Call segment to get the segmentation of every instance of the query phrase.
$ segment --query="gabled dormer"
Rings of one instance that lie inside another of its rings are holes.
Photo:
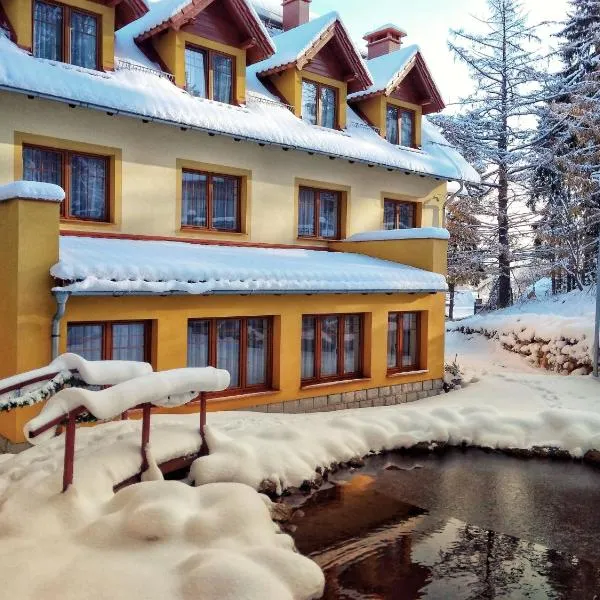
[[[37,57],[72,64],[76,66],[97,70],[112,70],[114,66],[114,47],[115,17],[118,5],[127,0],[1,0],[0,21],[5,20],[12,37],[17,44]],[[128,0],[135,3],[140,0]]]
[[[173,75],[175,83],[195,96],[231,104],[244,104],[246,99],[246,66],[265,59],[273,53],[274,49],[267,32],[255,12],[246,0],[190,0],[182,9],[181,2],[165,13],[165,5],[159,4],[131,26],[136,28],[135,41],[150,59],[160,63],[162,68]]]
[[[309,21],[309,5],[311,0],[283,0],[283,25],[285,32],[273,38],[277,51],[274,56],[256,66],[256,72],[261,81],[291,107],[295,114],[310,124],[335,129],[345,129],[346,123],[347,93],[358,92],[370,86],[372,82],[363,60],[351,40],[337,13],[333,12]]]
[[[418,46],[414,45],[403,47],[402,41],[406,34],[402,29],[388,23],[365,36],[368,46],[368,59],[367,64],[374,81],[373,85],[366,89],[350,95],[349,101],[353,107],[391,143],[398,146],[419,148],[421,144],[422,116],[443,110],[445,106],[440,93],[433,80]]]

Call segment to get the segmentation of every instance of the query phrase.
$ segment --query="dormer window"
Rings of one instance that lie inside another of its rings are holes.
[[[396,106],[388,104],[387,109],[386,138],[391,144],[408,147],[416,147],[415,132],[415,112]]]
[[[337,117],[336,113],[337,101],[337,90],[332,87],[303,79],[302,86],[302,119],[311,124],[333,129],[337,127]]]
[[[185,54],[186,88],[189,93],[195,96],[229,104],[233,104],[234,92],[233,76],[234,70],[234,57],[210,50],[186,45]]]
[[[63,62],[90,69],[99,69],[98,17],[90,13],[52,2],[36,0],[34,5],[33,26],[33,53],[36,57]]]

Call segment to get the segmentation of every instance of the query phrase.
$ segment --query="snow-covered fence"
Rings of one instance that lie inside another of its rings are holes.
[[[210,367],[201,369],[182,369],[142,375],[99,391],[79,388],[68,388],[60,391],[48,401],[40,414],[25,425],[24,432],[26,439],[32,443],[38,443],[56,434],[59,427],[65,426],[65,446],[63,476],[63,492],[73,483],[76,423],[79,416],[86,412],[100,420],[114,419],[132,409],[142,410],[141,470],[140,475],[149,467],[147,451],[150,440],[150,419],[153,406],[168,408],[180,407],[197,400],[200,413],[200,425],[199,432],[202,440],[201,453],[206,453],[207,449],[205,440],[206,406],[205,392],[213,392],[220,391],[228,387],[230,380],[229,372]]]

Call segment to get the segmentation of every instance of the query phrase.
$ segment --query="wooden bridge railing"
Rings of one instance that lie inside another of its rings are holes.
[[[34,438],[54,428],[65,427],[65,443],[63,473],[63,492],[65,492],[73,482],[75,453],[75,442],[77,418],[88,410],[84,406],[80,406],[46,423],[42,426],[29,432],[29,437]],[[142,473],[148,469],[149,463],[147,452],[147,448],[150,441],[150,429],[153,404],[141,404],[128,410],[142,410],[141,443],[141,460],[140,471],[135,475],[127,480],[116,485],[115,490],[140,480]],[[201,446],[198,454],[193,456],[185,457],[181,460],[170,461],[159,466],[164,473],[172,472],[192,462],[196,457],[208,454],[208,448],[205,435],[207,403],[205,393],[201,393],[187,405],[198,403],[200,418],[200,424],[199,431],[201,439]]]

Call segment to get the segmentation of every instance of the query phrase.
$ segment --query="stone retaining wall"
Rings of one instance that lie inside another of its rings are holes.
[[[240,409],[242,411],[247,411],[277,413],[304,413],[325,412],[348,409],[395,405],[416,401],[443,393],[443,379],[401,384],[352,392],[324,395],[272,404]]]

